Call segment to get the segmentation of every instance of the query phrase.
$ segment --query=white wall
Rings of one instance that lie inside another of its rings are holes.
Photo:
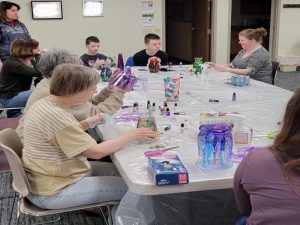
[[[278,39],[277,56],[288,56],[295,55],[300,56],[300,28],[299,24],[300,18],[300,8],[282,8],[283,3],[284,4],[300,4],[300,0],[278,0],[280,1],[279,8],[280,6],[279,13],[278,35]]]
[[[279,6],[277,13],[277,24],[274,25],[278,27],[277,28],[277,45],[274,50],[274,58],[277,58],[279,56],[294,56],[292,55],[300,56],[300,31],[299,27],[300,15],[300,8],[291,9],[287,8],[282,8],[282,4],[300,4],[300,0],[278,0]],[[231,4],[232,0],[214,0],[214,8],[215,12],[214,19],[214,27],[213,31],[214,39],[213,37],[214,43],[213,60],[218,63],[228,63],[229,55],[228,53],[230,49],[229,48],[230,31],[231,21],[230,22],[231,14]]]
[[[82,17],[82,0],[63,0],[63,20],[32,20],[31,15],[31,11],[30,0],[15,0],[21,6],[20,15],[20,21],[26,25],[32,37],[40,42],[40,47],[45,48],[55,47],[68,49],[72,52],[80,55],[86,52],[84,45],[85,37],[93,35],[98,36],[101,42],[101,47],[100,52],[115,58],[119,52],[122,52],[125,61],[127,57],[144,48],[143,38],[146,33],[154,32],[162,37],[163,21],[164,14],[161,0],[154,0],[155,14],[155,27],[145,28],[142,26],[141,13],[141,0],[104,0],[104,17]]]
[[[213,8],[214,13],[213,20],[213,44],[212,61],[213,61],[220,64],[226,64],[229,62],[230,42],[230,37],[231,15],[231,0],[214,0],[213,4],[214,10]]]
[[[101,52],[112,57],[116,57],[119,52],[123,53],[124,59],[143,48],[144,48],[143,38],[146,33],[153,32],[161,36],[164,50],[165,21],[164,4],[165,0],[154,0],[156,25],[152,28],[143,28],[141,20],[141,5],[140,0],[104,0],[104,17],[82,17],[82,0],[63,0],[63,4],[64,20],[31,20],[31,13],[30,0],[15,0],[22,8],[20,12],[21,16],[21,21],[25,23],[33,37],[38,40],[43,48],[59,47],[68,49],[71,51],[80,55],[85,52],[84,41],[87,36],[94,35],[98,36],[101,41]],[[300,31],[299,27],[300,15],[300,9],[283,9],[282,4],[287,3],[300,4],[300,0],[278,0],[280,5],[278,12],[278,31],[276,55],[300,55]],[[213,29],[213,61],[224,64],[229,62],[229,52],[231,17],[231,0],[214,0],[214,9],[215,15],[213,19],[214,28]]]

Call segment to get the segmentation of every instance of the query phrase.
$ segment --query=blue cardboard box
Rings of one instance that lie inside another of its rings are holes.
[[[149,166],[152,173],[154,177],[155,182],[157,186],[170,185],[182,184],[186,184],[189,183],[189,179],[188,172],[181,161],[178,157],[177,155],[160,155],[156,156],[151,156],[148,158],[149,162]]]

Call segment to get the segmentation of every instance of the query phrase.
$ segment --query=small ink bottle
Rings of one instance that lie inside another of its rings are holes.
[[[181,61],[179,64],[179,69],[182,70],[182,67],[183,63]]]
[[[232,96],[232,101],[236,101],[236,93],[234,92]]]
[[[180,133],[183,134],[184,132],[184,123],[181,123],[180,128]]]
[[[177,106],[177,103],[175,103],[174,106],[174,112],[173,113],[175,114]]]
[[[167,131],[171,129],[171,125],[167,124],[164,128],[165,131]]]
[[[139,110],[138,103],[136,101],[133,105],[133,112],[138,112]]]
[[[160,114],[160,115],[164,115],[165,109],[163,107],[159,106]]]
[[[165,114],[166,116],[170,116],[170,111],[168,107],[167,106]]]
[[[166,110],[168,108],[167,103],[165,100],[163,108]]]
[[[152,109],[151,107],[152,112],[155,112],[156,111],[155,107],[155,103],[153,101],[152,105]]]

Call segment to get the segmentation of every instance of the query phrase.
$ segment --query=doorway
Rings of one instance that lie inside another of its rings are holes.
[[[202,57],[204,61],[210,61],[211,57],[211,45],[212,37],[211,39],[212,13],[212,0],[166,0],[166,46],[166,50],[172,62],[176,64],[180,62],[191,64],[194,60],[194,57]]]
[[[264,27],[267,31],[267,36],[263,38],[263,42],[262,44],[265,49],[270,50],[272,49],[272,41],[270,38],[272,35],[273,29],[270,29],[272,6],[272,0],[232,0],[231,28],[230,54],[230,61],[236,56],[241,49],[241,47],[238,42],[239,40],[238,33],[244,29],[253,28]]]

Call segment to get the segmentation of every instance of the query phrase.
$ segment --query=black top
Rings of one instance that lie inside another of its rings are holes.
[[[15,96],[20,92],[29,90],[30,89],[33,77],[35,77],[42,78],[42,74],[35,67],[35,62],[32,61],[34,67],[31,67],[25,64],[13,56],[9,56],[3,65],[1,72],[0,79],[0,98],[3,99],[7,99],[11,98]]]
[[[161,59],[161,65],[167,65],[168,63],[168,57],[167,53],[160,50],[154,55],[149,55],[146,53],[146,49],[145,49],[138,52],[133,56],[134,65],[137,66],[146,66],[148,62],[148,59],[155,56]]]
[[[108,58],[113,62],[112,58],[106,56],[102,54],[97,53],[96,55],[91,55],[85,54],[80,57],[83,62],[84,65],[90,67],[92,67],[97,59],[102,60],[106,60]]]

